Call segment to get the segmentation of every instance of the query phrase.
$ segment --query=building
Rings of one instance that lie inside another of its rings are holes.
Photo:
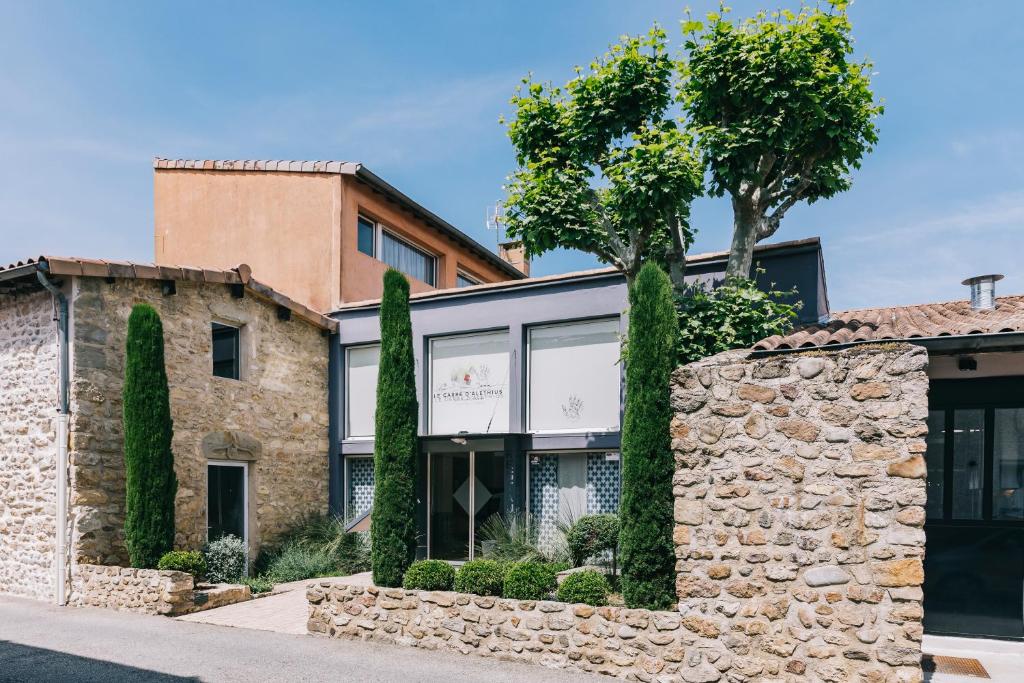
[[[269,286],[319,311],[333,310],[344,303],[380,297],[382,274],[390,265],[407,274],[414,292],[520,279],[529,274],[529,265],[516,245],[505,245],[499,257],[356,162],[335,161],[228,161],[155,159],[154,168],[155,261],[159,264],[188,264],[204,268],[228,269],[240,262],[248,263]]]
[[[414,294],[410,302],[420,408],[419,504],[420,556],[457,561],[473,558],[482,526],[494,514],[528,513],[538,524],[542,543],[554,537],[558,521],[590,513],[613,512],[618,509],[620,429],[624,399],[619,347],[626,328],[627,291],[623,275],[608,268],[586,272]],[[339,324],[337,343],[332,345],[332,443],[338,450],[331,456],[331,497],[333,509],[365,529],[373,495],[373,430],[379,344],[379,300],[346,304],[332,314]],[[762,246],[755,252],[765,280],[787,290],[796,286],[804,322],[816,321],[828,313],[823,264],[818,239]],[[690,269],[693,279],[717,280],[724,274],[727,253],[691,256]]]
[[[924,591],[924,625],[927,633],[1024,639],[1024,388],[1024,295],[995,297],[995,283],[1002,276],[984,276],[963,282],[971,287],[970,300],[833,313],[825,323],[810,326],[785,336],[766,339],[755,346],[756,354],[787,354],[816,349],[834,349],[888,341],[907,341],[928,349],[929,405],[927,437],[927,501],[922,522],[927,539]],[[853,419],[836,424],[840,429],[851,429],[862,439],[871,441],[875,427],[866,419]]]
[[[128,565],[124,539],[124,466],[122,424],[122,394],[128,314],[137,302],[153,305],[162,317],[174,434],[173,448],[178,486],[176,501],[176,547],[198,549],[210,539],[230,532],[246,540],[254,557],[262,545],[274,542],[307,515],[327,512],[328,438],[327,371],[329,339],[337,324],[252,278],[247,265],[231,270],[202,270],[71,258],[43,257],[0,269],[0,592],[64,602],[71,577],[80,564]]]

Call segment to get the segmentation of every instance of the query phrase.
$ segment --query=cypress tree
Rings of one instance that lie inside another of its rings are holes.
[[[123,390],[123,421],[126,495],[125,510],[125,540],[132,566],[139,568],[155,568],[162,555],[173,549],[175,530],[175,496],[177,487],[171,443],[173,432],[164,357],[163,327],[158,313],[149,305],[139,304],[134,306],[128,320],[125,372]]]
[[[670,434],[670,376],[674,363],[674,343],[678,327],[670,280],[656,265],[648,263],[641,270],[630,289],[629,334],[626,371],[626,402],[622,438],[622,491],[620,539],[623,597],[630,608],[669,609],[675,604],[675,559],[673,543],[673,506],[672,483],[674,464]]]
[[[376,401],[374,464],[375,490],[371,520],[371,557],[374,583],[379,586],[401,587],[405,571],[415,558],[416,543],[415,490],[418,410],[409,305],[409,283],[399,271],[389,269],[384,276],[384,286],[380,312],[381,346]]]

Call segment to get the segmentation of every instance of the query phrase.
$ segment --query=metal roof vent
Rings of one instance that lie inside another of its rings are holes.
[[[968,278],[961,283],[970,287],[971,293],[971,306],[972,310],[994,310],[996,306],[995,283],[1005,277],[1001,274],[990,274]]]

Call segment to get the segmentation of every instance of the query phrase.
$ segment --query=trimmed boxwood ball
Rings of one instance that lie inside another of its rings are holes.
[[[606,551],[614,552],[617,548],[619,539],[619,518],[613,514],[597,514],[582,516],[573,523],[566,534],[566,541],[573,565],[577,567],[582,565],[590,558],[601,554]]]
[[[548,564],[530,562],[512,563],[506,571],[503,586],[503,597],[522,600],[544,600],[556,589],[556,568]]]
[[[502,596],[505,573],[505,567],[499,562],[492,560],[474,560],[464,564],[457,572],[454,585],[456,591],[484,596]]]
[[[452,589],[456,578],[455,570],[449,563],[439,560],[423,560],[412,563],[406,571],[402,583],[403,588],[409,590],[448,591]]]
[[[168,570],[179,571],[191,574],[197,581],[206,575],[207,567],[205,559],[201,552],[197,551],[175,550],[164,554],[160,559],[158,563],[157,568],[161,570]]]
[[[582,603],[594,606],[603,606],[607,604],[611,588],[607,579],[601,572],[586,570],[568,575],[558,587],[557,596],[559,601],[569,603]]]

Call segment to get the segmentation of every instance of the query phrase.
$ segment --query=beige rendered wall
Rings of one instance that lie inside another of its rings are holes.
[[[339,247],[337,239],[340,214],[340,177],[336,174],[157,169],[154,173],[155,260],[159,264],[228,269],[247,262],[258,280],[317,311],[328,311],[339,294],[330,284],[338,281]]]

